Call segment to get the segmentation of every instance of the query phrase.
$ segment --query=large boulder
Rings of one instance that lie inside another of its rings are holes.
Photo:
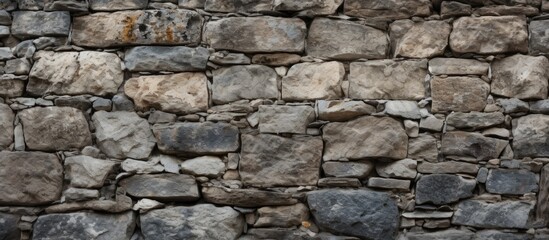
[[[431,82],[431,87],[432,91],[431,93],[433,101],[432,104],[432,112],[447,112],[456,111],[460,112],[479,111],[483,111],[487,103],[487,98],[490,92],[490,85],[478,77],[449,77],[445,78],[439,77],[435,77]]]
[[[305,134],[309,124],[315,120],[315,110],[310,106],[290,106],[268,105],[261,105],[259,108],[259,129],[261,133],[288,133]]]
[[[63,11],[46,12],[42,11],[17,11],[13,13],[13,19],[11,29],[11,34],[16,37],[23,39],[46,36],[59,37],[64,37],[68,36],[71,25],[71,17],[69,12]]]
[[[298,203],[298,200],[293,198],[291,193],[278,192],[272,191],[260,190],[251,188],[245,189],[230,189],[222,187],[210,186],[206,186],[201,189],[204,200],[211,203],[222,205],[226,205],[249,208],[265,206],[292,205]]]
[[[338,62],[326,62],[322,63],[301,63],[293,65],[289,70],[286,76],[282,80],[282,98],[285,100],[305,100],[328,99],[337,99],[343,96],[342,86],[341,85],[345,75],[345,69],[343,64]]]
[[[272,68],[261,65],[247,65],[243,66],[232,66],[227,68],[223,68],[213,71],[212,96],[213,103],[226,103],[244,99],[277,99],[279,95],[277,79],[277,74]]]
[[[13,142],[14,138],[14,122],[15,116],[12,110],[8,105],[0,103],[0,150],[2,150],[9,147]]]
[[[466,179],[460,176],[448,174],[432,174],[422,176],[416,184],[416,204],[432,203],[438,205],[440,205],[455,202],[461,199],[468,198],[473,196],[473,191],[476,186],[476,179]]]
[[[517,54],[512,56],[494,61],[492,64],[492,70],[491,93],[497,95],[511,98],[526,99],[543,99],[547,98],[549,73],[549,61],[546,57],[540,56],[535,57],[525,55]]]
[[[536,192],[538,191],[538,179],[537,175],[533,172],[523,169],[492,169],[488,174],[486,182],[486,190],[491,193],[498,194],[503,194],[522,195],[527,193]]]
[[[513,140],[512,144],[515,156],[519,158],[528,157],[549,157],[549,149],[547,143],[549,140],[549,116],[540,114],[533,114],[521,117],[513,121]]]
[[[377,18],[385,20],[400,19],[405,19],[414,16],[429,16],[431,13],[432,3],[428,0],[373,0],[369,1],[355,0],[346,0],[344,6],[344,11],[346,15],[367,18]]]
[[[470,226],[480,228],[513,228],[526,229],[530,227],[529,220],[530,215],[534,210],[534,204],[520,201],[507,201],[492,203],[488,203],[478,200],[467,200],[459,203],[452,219],[452,224]]]
[[[153,174],[135,175],[120,181],[119,185],[123,189],[131,196],[141,198],[148,198],[160,201],[192,202],[198,200],[200,196],[195,178],[191,176],[183,174],[176,174],[166,173],[164,174]]]
[[[455,132],[448,132],[442,136],[442,141],[441,152],[448,158],[473,161],[474,162],[498,158],[508,144],[508,141],[494,138],[486,137],[479,133],[471,132],[453,131]]]
[[[116,162],[108,160],[99,159],[83,155],[67,157],[64,162],[65,172],[65,179],[69,181],[70,186],[78,188],[101,188],[104,184],[107,177],[115,167]]]
[[[150,71],[154,72],[165,71],[177,72],[205,70],[209,56],[209,51],[205,48],[200,47],[196,48],[191,48],[183,46],[169,47],[171,46],[140,46],[128,49],[125,53],[124,62],[129,71]]]
[[[441,21],[428,21],[414,22],[411,20],[399,20],[394,22],[390,26],[390,32],[393,55],[395,57],[420,58],[429,58],[442,55],[448,43],[448,38],[450,34],[451,28],[447,22]]]

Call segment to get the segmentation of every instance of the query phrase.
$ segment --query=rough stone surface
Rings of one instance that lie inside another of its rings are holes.
[[[461,129],[466,129],[475,130],[495,126],[504,123],[505,119],[504,115],[500,112],[485,113],[481,112],[471,112],[467,113],[457,112],[452,112],[447,116],[446,123],[450,126]]]
[[[416,204],[431,203],[439,205],[455,202],[461,199],[472,197],[476,184],[476,179],[466,179],[456,175],[442,174],[423,175],[416,184]]]
[[[527,193],[534,192],[538,192],[538,182],[537,175],[530,171],[522,169],[521,170],[509,169],[493,169],[489,172],[486,184],[486,190],[491,193],[498,194],[508,194],[521,195]]]
[[[420,110],[416,102],[414,101],[389,101],[385,103],[385,112],[389,115],[397,117],[412,119],[420,119],[421,117]]]
[[[19,217],[17,216],[8,214],[0,213],[0,238],[5,239],[7,240],[12,239],[16,240],[21,238],[21,233],[19,228],[18,227]]]
[[[473,238],[475,236],[474,233],[468,230],[461,230],[449,229],[447,230],[431,232],[410,232],[406,234],[407,239],[412,240],[436,240],[440,239],[463,240],[469,240]]]
[[[418,137],[409,139],[408,152],[408,158],[415,159],[423,159],[430,162],[436,162],[438,154],[437,143],[437,139],[430,135],[421,135]]]
[[[450,132],[443,134],[441,151],[445,156],[450,158],[454,157],[458,159],[474,161],[494,159],[499,157],[503,150],[508,145],[508,141],[494,138],[486,137],[479,133],[473,133],[458,131]]]
[[[372,177],[368,179],[368,181],[367,186],[371,188],[376,188],[389,189],[397,191],[401,190],[404,191],[409,191],[410,185],[411,185],[411,181],[410,180],[406,180],[387,178],[376,177]]]
[[[371,173],[374,168],[374,164],[370,161],[350,162],[336,162],[330,161],[322,164],[322,168],[325,175],[330,177],[347,178],[357,178],[362,179],[367,177]]]
[[[315,118],[315,112],[313,108],[309,106],[293,106],[263,105],[259,107],[259,129],[261,133],[288,133],[305,134],[308,126]]]
[[[89,3],[85,0],[46,0],[44,3],[44,10],[47,11],[60,11],[81,12],[88,12]]]
[[[456,161],[447,161],[445,162],[433,163],[427,162],[423,162],[418,165],[417,171],[421,173],[433,173],[437,174],[452,173],[459,173],[476,174],[479,170],[478,165],[472,163],[468,163]]]
[[[427,0],[388,0],[390,1],[382,0],[365,1],[357,0],[346,0],[344,6],[344,11],[347,15],[366,18],[377,18],[390,20],[393,19],[402,19],[409,18],[413,16],[429,16],[431,13],[431,2]]]
[[[254,99],[259,98],[270,99],[274,99],[278,98],[279,92],[278,94],[277,74],[272,68],[260,65],[251,65],[247,66],[234,66],[213,71],[212,98],[213,102],[218,104],[231,102],[243,99]]]
[[[137,175],[121,180],[119,185],[131,196],[142,198],[148,198],[161,201],[191,202],[197,200],[200,196],[195,179],[194,177],[182,174],[173,174],[168,173],[164,174],[144,175]]]
[[[452,219],[452,224],[459,225],[463,225],[482,228],[514,228],[525,229],[529,228],[528,220],[530,212],[534,211],[534,205],[526,202],[514,201],[506,201],[494,203],[488,203],[477,200],[467,200],[459,203]]]
[[[298,201],[292,197],[291,193],[285,193],[252,189],[230,189],[219,187],[202,187],[202,195],[206,202],[223,205],[229,205],[241,207],[256,207],[267,206],[290,205],[296,204]]]
[[[0,79],[0,97],[9,98],[22,96],[25,90],[25,81],[20,80],[16,79]]]
[[[293,65],[289,70],[286,76],[282,80],[282,98],[285,100],[305,100],[328,99],[339,99],[343,94],[341,84],[344,79],[345,73],[345,69],[343,64],[338,62],[327,62],[323,63],[302,63]]]
[[[448,38],[450,34],[451,28],[449,24],[443,21],[432,21],[414,22],[410,20],[399,20],[392,23],[390,27],[390,31],[393,55],[395,57],[422,58],[429,58],[442,55],[448,43]]]
[[[142,9],[146,7],[148,2],[147,0],[89,0],[89,6],[91,10],[98,11],[108,11],[129,10]]]
[[[131,71],[151,71],[155,72],[160,71],[166,71],[179,72],[205,70],[209,56],[209,51],[205,48],[200,47],[196,48],[192,48],[181,46],[174,47],[162,46],[138,46],[130,49],[126,51],[124,61],[127,68]]]
[[[293,205],[289,206],[267,207],[263,207],[258,209],[258,220],[254,223],[254,227],[286,227],[299,226],[304,221],[308,220],[309,216],[309,210],[305,204],[300,203]]]
[[[549,28],[549,20],[541,20],[539,21],[531,21],[529,25],[530,37],[529,48],[530,46],[530,54],[537,55],[549,55],[549,33],[547,32]]]
[[[416,167],[417,169],[417,161],[410,159],[401,160],[389,163],[381,163],[376,165],[376,171],[380,176],[390,178],[397,178],[414,179],[417,174]]]
[[[64,162],[65,170],[65,179],[70,182],[70,186],[74,187],[87,188],[101,188],[103,185],[107,177],[111,172],[116,164],[114,161],[99,159],[87,156],[82,155],[78,156],[67,157]]]
[[[476,77],[449,77],[445,78],[435,77],[431,82],[431,88],[432,90],[431,95],[433,100],[432,107],[432,112],[440,112],[457,111],[461,112],[478,111],[482,111],[487,103],[487,98],[490,92],[490,85],[481,79]]]
[[[471,59],[445,58],[434,58],[429,61],[429,70],[432,74],[439,75],[487,75],[490,65],[489,63],[483,62],[477,60]]]
[[[203,156],[201,157],[186,160],[180,164],[182,174],[183,173],[190,174],[196,176],[204,176],[212,178],[215,178],[222,175],[225,170],[225,164],[220,158],[213,156]]]
[[[14,120],[15,116],[13,112],[9,107],[8,105],[0,103],[0,150],[7,148],[13,143],[14,139],[13,134],[14,136]]]
[[[530,115],[518,118],[513,125],[513,131],[512,131],[514,138],[512,144],[516,157],[549,157],[549,150],[547,147],[547,142],[549,138],[549,117],[545,115],[537,114]]]
[[[536,57],[518,54],[503,59],[494,61],[492,64],[492,72],[491,93],[500,96],[522,99],[543,99],[547,98],[547,90],[549,75],[549,61],[546,57],[540,56]]]
[[[125,159],[120,165],[123,170],[127,172],[133,172],[139,174],[143,174],[158,173],[164,171],[164,167],[156,162],[150,161],[146,161],[130,159]]]
[[[60,11],[51,12],[35,11],[17,11],[13,13],[13,22],[11,28],[11,33],[16,37],[23,39],[45,36],[52,36],[57,37],[64,36],[68,36],[71,25],[71,17],[68,12]]]
[[[321,100],[317,100],[316,103],[316,110],[318,114],[318,118],[321,120],[334,121],[338,122],[341,121],[346,121],[364,115],[368,115],[376,112],[376,108],[361,101],[347,101],[335,100],[331,101]]]

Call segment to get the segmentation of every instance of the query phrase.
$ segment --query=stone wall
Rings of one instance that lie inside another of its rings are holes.
[[[98,240],[141,239],[406,239],[415,240],[446,239],[549,239],[549,93],[549,0],[541,0],[178,0],[0,0],[0,70],[0,239],[94,239]]]

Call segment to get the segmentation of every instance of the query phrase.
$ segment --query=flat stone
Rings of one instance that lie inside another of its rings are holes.
[[[304,22],[298,18],[288,18],[266,17],[256,17],[252,18],[242,17],[237,17],[225,18],[215,21],[211,21],[206,24],[203,39],[204,37],[206,43],[216,50],[223,49],[249,53],[250,52],[301,52],[304,50],[306,31],[306,26]],[[241,36],[255,36],[252,38],[246,38]]]
[[[221,205],[228,205],[242,207],[256,207],[267,206],[290,205],[298,203],[298,200],[293,198],[290,193],[286,193],[253,189],[230,189],[219,187],[202,187],[202,195],[205,201],[208,202]]]
[[[417,170],[418,172],[423,173],[443,174],[446,173],[465,173],[469,174],[476,175],[479,170],[479,166],[477,164],[455,161],[446,161],[444,162],[433,163],[429,162],[423,162],[418,165]]]
[[[54,154],[50,154],[38,152],[12,152],[2,151],[0,154],[0,187],[3,193],[0,196],[0,205],[20,205],[27,206],[48,204],[59,199],[61,196],[63,181],[63,168],[59,160]]]
[[[70,95],[89,94],[102,96],[115,94],[125,78],[121,66],[122,62],[115,53],[89,51],[77,52],[62,52],[40,51],[34,55],[38,59],[33,66],[29,75],[29,82],[26,89],[28,93],[38,96],[49,94]]]
[[[64,37],[68,36],[71,23],[71,18],[69,12],[61,11],[50,12],[36,11],[17,11],[12,13],[13,17],[13,22],[11,28],[12,35],[18,38],[23,39],[34,38],[43,36]]]
[[[165,9],[160,10],[145,10],[123,11],[111,13],[97,13],[73,18],[72,33],[72,43],[79,46],[103,48],[120,46],[135,45],[196,45],[200,42],[203,19],[197,12],[180,9],[175,10]]]
[[[157,125],[153,126],[153,131],[158,143],[158,147],[161,152],[166,154],[193,155],[206,155],[210,154],[215,155],[225,154],[231,152],[235,152],[239,147],[239,132],[238,128],[232,125],[224,123],[214,123],[210,122],[200,123],[195,123],[188,122],[184,123],[177,123],[166,125]]]
[[[88,12],[89,3],[85,0],[45,0],[44,3],[44,10],[47,11],[60,11],[81,12]]]
[[[506,239],[523,240],[527,240],[532,239],[530,234],[524,233],[520,233],[506,232],[495,230],[483,230],[476,232],[474,240],[479,239],[477,240],[484,239]]]
[[[531,16],[535,16],[539,14],[539,9],[538,7],[528,6],[511,6],[500,5],[496,6],[486,6],[475,9],[474,12],[475,15],[486,16],[495,16],[512,15],[516,15],[520,16],[522,15]]]
[[[83,96],[72,96],[68,97],[62,96],[64,97],[59,97],[54,100],[55,105],[59,107],[70,107],[78,109],[84,112],[85,112],[92,107],[92,105],[88,98],[87,98]]]
[[[529,29],[530,37],[529,45],[530,49],[529,53],[533,55],[549,55],[549,32],[548,34],[549,26],[549,20],[541,20],[537,21],[531,21],[529,25]]]
[[[352,60],[360,58],[377,59],[385,58],[388,51],[389,45],[386,33],[380,30],[374,28],[350,21],[324,18],[315,18],[312,23],[309,29],[309,33],[307,37],[307,45],[306,50],[307,54],[314,57],[335,59],[338,60]]]
[[[537,199],[536,215],[536,219],[540,220],[545,224],[549,222],[549,218],[548,220],[546,216],[548,216],[549,212],[549,165],[546,164],[542,169],[541,171],[539,183],[539,193]]]
[[[520,195],[532,192],[538,192],[538,180],[537,175],[533,172],[523,169],[493,169],[489,172],[486,184],[486,190],[491,193],[498,194],[505,194]]]
[[[164,171],[164,167],[157,162],[151,161],[145,161],[130,159],[126,159],[120,165],[122,169],[126,172],[131,172],[139,174],[159,173]]]
[[[190,174],[196,176],[205,176],[211,178],[215,178],[221,176],[225,171],[225,164],[219,157],[211,156],[203,156],[195,158],[186,160],[180,164],[180,168],[182,173]]]
[[[482,62],[477,60],[471,59],[447,58],[434,58],[429,61],[429,70],[432,74],[439,75],[487,75],[490,64],[486,62]]]
[[[168,75],[142,76],[127,80],[124,86],[124,90],[126,95],[134,100],[135,105],[138,109],[145,110],[152,108],[168,112],[183,114],[205,111],[208,109],[208,82],[204,73],[198,72],[185,72],[181,73]]]
[[[132,200],[130,197],[122,195],[118,195],[116,201],[110,200],[94,200],[78,202],[66,203],[59,204],[50,206],[45,209],[45,213],[63,213],[80,211],[87,210],[98,211],[96,212],[117,213],[126,212],[132,209]]]
[[[394,179],[388,178],[374,177],[368,178],[368,182],[367,186],[371,188],[378,188],[396,190],[409,191],[410,189],[411,181],[409,180]]]
[[[175,72],[194,71],[205,70],[209,56],[209,51],[205,48],[200,47],[196,48],[191,48],[183,46],[170,47],[168,46],[139,46],[126,50],[124,60],[125,65],[128,70],[137,72],[142,71],[150,71],[154,72],[165,71]]]
[[[452,18],[450,17],[468,16],[472,14],[473,12],[471,5],[465,4],[455,1],[444,1],[441,3],[440,12],[441,16],[443,19]]]
[[[417,161],[410,159],[399,160],[394,162],[386,163],[380,163],[376,164],[376,171],[379,176],[389,178],[395,178],[414,179],[417,174],[416,167],[417,169]]]
[[[25,88],[26,81],[17,79],[0,79],[0,97],[7,98],[19,97],[23,95]]]
[[[527,25],[525,17],[517,16],[487,16],[483,17],[462,17],[453,22],[453,29],[450,35],[449,44],[453,52],[462,53],[497,54],[519,52],[524,53],[528,53],[528,34]]]
[[[337,99],[343,96],[341,85],[345,75],[345,69],[343,64],[339,62],[325,62],[323,63],[302,63],[296,64],[291,67],[286,75],[282,80],[282,98],[285,100],[306,100],[329,99]]]
[[[192,202],[198,200],[200,196],[195,178],[191,176],[183,174],[176,174],[164,173],[166,174],[142,175],[135,175],[124,179],[119,182],[120,187],[124,189],[130,196],[141,198],[148,198],[160,201]]]
[[[417,210],[413,212],[403,212],[402,215],[403,217],[411,219],[441,219],[450,218],[453,216],[453,212],[449,212],[429,211]]]
[[[513,131],[512,129],[513,140],[512,144],[515,156],[516,158],[531,157],[549,157],[549,150],[547,147],[547,142],[549,138],[549,116],[538,114],[533,114],[525,116],[516,119],[513,123]]]
[[[301,58],[301,56],[297,54],[285,53],[273,53],[269,54],[255,54],[252,58],[252,63],[255,64],[260,64],[270,66],[286,66],[294,64],[300,62]]]
[[[385,20],[404,19],[414,16],[425,17],[431,14],[432,3],[428,0],[386,0],[363,1],[359,0],[347,0],[344,5],[344,12],[346,15],[366,18],[377,18]]]
[[[344,178],[332,177],[328,177],[326,178],[322,178],[318,180],[317,185],[318,187],[329,188],[335,188],[342,187],[346,188],[349,187],[358,188],[362,186],[362,185],[359,179],[355,178]]]
[[[80,149],[88,145],[92,145],[92,139],[88,124],[84,115],[80,110],[68,107],[39,107],[22,110],[18,115],[23,126],[24,136],[27,147],[32,150],[47,151],[54,151],[76,149]]]
[[[506,201],[494,203],[488,203],[478,200],[467,200],[459,203],[452,219],[452,224],[469,226],[481,228],[514,228],[525,229],[529,228],[528,220],[531,212],[534,210],[534,205],[526,202],[514,201]]]
[[[260,65],[249,65],[245,66],[235,66],[213,70],[212,99],[215,104],[227,103],[243,99],[277,99],[279,95],[278,91],[277,74],[272,68]]]
[[[34,224],[32,239],[40,240],[57,239],[86,239],[109,240],[115,240],[130,239],[135,228],[136,217],[134,213],[130,212],[119,214],[108,214],[88,212],[80,212],[76,213],[56,214],[41,215]]]
[[[187,207],[173,207],[164,209],[152,210],[144,214],[140,214],[141,231],[145,239],[154,239],[158,238],[163,239],[217,239],[224,240],[237,239],[241,234],[244,229],[245,225],[244,217],[238,212],[229,207],[217,207],[211,204],[198,204],[198,205]]]
[[[68,188],[67,190],[63,191],[63,196],[66,202],[77,202],[89,200],[97,199],[101,196],[100,195],[99,191],[95,189],[74,188]]]
[[[221,12],[225,13],[236,12],[263,12],[267,13],[273,10],[273,0],[258,0],[254,1],[236,0],[232,1],[214,0],[205,0],[204,5],[204,10],[211,12]]]
[[[65,170],[65,179],[70,182],[70,186],[80,188],[99,188],[103,187],[104,183],[108,176],[114,169],[116,162],[108,160],[99,159],[87,156],[82,155],[78,156],[66,157],[64,164]]]
[[[428,73],[427,68],[427,60],[414,61],[414,60],[397,61],[391,60],[374,60],[365,62],[352,62],[350,66],[349,83],[350,81],[349,92],[349,97],[356,99],[377,99],[400,100],[419,100],[425,97],[425,93],[424,80]]]
[[[432,174],[422,176],[416,184],[416,204],[432,203],[436,205],[440,205],[455,202],[461,199],[468,198],[473,196],[473,192],[476,186],[476,179],[466,179],[460,176],[447,174]]]
[[[393,55],[395,57],[420,58],[431,58],[435,56],[443,55],[445,49],[448,44],[448,38],[450,34],[451,28],[447,22],[441,21],[427,21],[415,22],[408,20],[398,20],[390,24],[390,32]]]
[[[444,120],[438,118],[433,115],[429,115],[426,117],[421,119],[420,121],[419,128],[423,130],[438,132],[442,131],[442,129],[444,126]]]
[[[406,233],[406,238],[410,240],[435,240],[439,239],[456,240],[472,240],[475,235],[474,233],[468,230],[463,230],[449,229],[447,230],[438,231],[432,232],[410,232]]]
[[[316,103],[316,110],[318,114],[318,119],[323,120],[335,122],[347,121],[360,116],[364,115],[368,115],[376,112],[376,108],[361,101],[330,100],[317,100]]]
[[[460,129],[464,129],[475,130],[486,128],[498,125],[503,124],[505,120],[505,116],[500,112],[493,112],[489,113],[479,112],[471,112],[467,113],[459,112],[452,112],[447,116],[446,121],[447,125]]]
[[[286,138],[267,134],[253,135],[243,134],[242,141],[241,158],[239,164],[239,171],[242,183],[247,186],[263,187],[284,186],[316,185],[319,178],[319,170],[321,162],[323,143],[319,137],[298,137]]]
[[[294,205],[288,206],[262,207],[257,210],[258,218],[253,227],[285,227],[300,226],[304,220],[305,221],[309,219],[309,209],[305,204],[299,203]]]
[[[315,120],[315,112],[313,108],[309,106],[290,106],[268,105],[261,105],[259,108],[259,131],[262,133],[288,133],[305,134],[309,124]]]
[[[387,117],[380,117],[366,116],[348,122],[336,123],[329,123],[323,127],[323,138],[325,142],[325,149],[323,157],[324,161],[331,160],[338,160],[344,158],[351,159],[374,158],[379,158],[402,159],[406,157],[407,153],[408,137],[401,123],[394,119]]]
[[[238,53],[215,52],[209,57],[209,61],[210,61],[216,64],[225,65],[247,65],[251,63],[251,62],[250,58],[245,55],[246,54]]]
[[[13,143],[14,139],[14,125],[15,115],[12,110],[8,105],[0,103],[0,150],[6,149]]]
[[[441,151],[447,158],[477,162],[478,161],[499,158],[500,155],[505,147],[509,144],[507,140],[503,140],[499,139],[486,137],[479,133],[475,133],[458,131],[448,132],[443,135]]]
[[[312,214],[320,229],[334,233],[371,239],[395,239],[398,232],[399,214],[396,202],[385,193],[366,190],[325,189],[307,193],[307,201]]]
[[[132,10],[143,9],[147,7],[148,0],[89,0],[89,6],[91,10],[96,11],[111,11],[128,10]]]
[[[19,219],[20,217],[15,215],[0,213],[0,238],[5,239],[12,239],[16,240],[21,238],[21,233],[19,228],[18,227]]]
[[[498,60],[495,60],[492,64],[492,72],[491,93],[496,95],[513,98],[524,99],[543,99],[547,98],[547,90],[549,75],[549,60],[541,55],[537,57],[518,54]]]
[[[305,16],[312,17],[320,15],[330,15],[335,14],[340,5],[343,3],[343,0],[331,0],[309,1],[304,1],[282,0],[277,0],[273,3],[275,11],[282,11],[295,12],[297,16]]]
[[[433,100],[432,105],[432,112],[442,112],[457,111],[461,112],[478,111],[483,111],[487,103],[487,98],[490,92],[490,85],[478,77],[449,77],[445,78],[435,77],[431,82],[431,88],[432,90],[431,95]]]
[[[413,101],[387,101],[385,104],[385,111],[388,115],[396,117],[400,117],[410,119],[420,119],[421,117],[420,110],[417,104],[417,102]]]
[[[329,161],[322,164],[322,168],[325,175],[329,177],[348,178],[356,178],[363,179],[367,177],[371,173],[374,168],[374,164],[370,161],[350,162],[341,162]]]

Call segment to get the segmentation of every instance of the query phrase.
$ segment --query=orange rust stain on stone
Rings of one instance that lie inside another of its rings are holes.
[[[122,41],[125,42],[134,42],[136,41],[136,37],[133,33],[134,27],[137,20],[138,16],[127,16],[125,20],[121,21],[124,23],[124,27],[122,31]]]
[[[169,25],[166,30],[166,37],[167,42],[174,42],[174,39],[173,30]]]

